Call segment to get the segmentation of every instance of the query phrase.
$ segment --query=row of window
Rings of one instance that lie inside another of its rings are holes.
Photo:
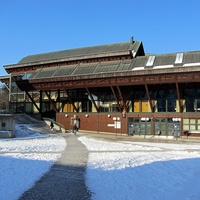
[[[179,108],[179,104],[178,100],[175,101],[159,99],[158,100],[154,102],[154,112],[180,112]],[[131,113],[132,112],[136,112],[134,113],[141,112],[145,113],[148,112],[152,112],[151,109],[150,105],[148,101],[144,101],[140,100],[142,101],[130,101],[126,104],[127,108],[127,112]],[[115,101],[109,101],[103,102],[95,101],[95,103],[99,109],[99,112],[103,113],[106,112],[120,112],[120,108],[118,107],[122,105],[119,102],[119,104]],[[183,101],[183,112],[200,112],[200,99],[189,99]],[[89,100],[88,101],[76,102],[74,104],[79,111],[80,112],[97,112],[97,111],[93,103]],[[60,109],[59,112],[76,112],[76,111],[72,104],[65,102],[56,103]],[[28,107],[26,105],[32,106],[32,111],[34,108],[34,104],[33,106],[32,102],[27,100],[28,101],[10,101],[12,105],[20,105],[20,107],[26,107],[24,108]],[[51,105],[48,99],[44,99],[43,102],[42,111],[48,110],[52,109]],[[35,98],[39,98],[38,97],[35,93]],[[24,102],[27,104],[25,105],[24,106]],[[27,111],[25,108],[25,112],[28,112]],[[16,108],[19,106],[15,106]],[[13,98],[10,99],[13,100]]]
[[[79,89],[69,90],[67,94],[65,91],[48,91],[49,95],[53,101],[61,103],[61,112],[74,112],[73,107],[68,105],[71,100],[75,103],[80,112],[96,112],[95,108],[92,101],[94,100],[96,105],[99,107],[100,112],[120,112],[119,105],[123,106],[122,103],[123,101],[126,105],[128,112],[152,112],[149,101],[148,97],[149,95],[153,105],[153,112],[180,112],[180,106],[183,112],[199,112],[200,108],[200,83],[189,84],[185,83],[186,84],[180,84],[179,87],[180,99],[178,99],[175,84],[163,85],[149,85],[147,91],[143,85],[137,86],[120,86],[119,88],[115,87],[95,88],[89,88],[90,95],[85,88]],[[10,97],[11,102],[31,102],[28,96],[23,92],[19,91],[13,79]],[[42,98],[40,98],[41,93],[37,92],[30,92],[30,94],[36,103],[39,103],[41,99],[48,104],[49,100],[45,93],[42,93]],[[181,102],[181,105],[178,103]]]
[[[180,136],[181,124],[180,122],[181,120],[180,118],[175,118],[159,119],[161,118],[154,119],[154,133],[152,133],[152,127],[151,129],[152,123],[152,119],[148,118],[129,118],[128,121],[128,134],[133,135],[133,134],[144,135],[149,135],[154,134],[152,135],[176,136]],[[187,132],[196,133],[200,133],[200,119],[182,119],[182,124],[183,133],[189,133]]]

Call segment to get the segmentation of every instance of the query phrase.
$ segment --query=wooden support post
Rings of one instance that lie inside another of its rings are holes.
[[[28,92],[29,91],[25,91],[27,95],[32,102],[39,112],[41,112],[40,108],[38,106],[35,102],[34,100]]]
[[[154,112],[154,108],[150,95],[147,84],[145,84],[145,87],[148,98],[150,104],[151,112],[153,113]]]
[[[113,86],[110,86],[115,99],[119,108],[120,112],[122,112],[122,109],[120,105],[115,92]]]
[[[179,85],[176,81],[176,88],[177,94],[179,105],[179,109],[181,114],[183,110],[182,108],[182,105],[180,91]]]
[[[86,86],[86,90],[91,99],[92,102],[97,112],[99,112],[99,108],[96,104],[96,102],[95,102],[93,97],[90,92],[88,88]]]
[[[47,91],[46,90],[44,91],[50,102],[56,112],[58,113],[59,111],[51,98]]]
[[[78,114],[78,108],[77,108],[72,100],[72,99],[67,89],[65,89],[65,91],[67,95],[69,100],[73,107],[76,111]]]

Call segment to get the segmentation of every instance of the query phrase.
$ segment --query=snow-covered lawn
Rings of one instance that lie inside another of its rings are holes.
[[[32,187],[37,180],[45,173],[46,173],[56,160],[61,156],[61,151],[65,150],[66,143],[64,138],[58,136],[44,135],[34,131],[29,128],[28,125],[16,125],[16,138],[8,139],[0,139],[0,200],[17,200],[21,195],[25,191]]]
[[[80,141],[86,146],[89,151],[89,157],[86,175],[86,184],[93,193],[92,200],[135,200],[175,200],[179,199],[184,200],[200,200],[200,192],[199,188],[200,182],[200,144],[171,144],[139,142],[112,142],[89,138],[84,136],[77,136]],[[46,173],[56,160],[61,156],[61,152],[65,149],[66,145],[65,139],[59,136],[48,134],[40,134],[28,125],[16,125],[16,129],[17,137],[10,139],[0,139],[0,200],[17,200],[23,192],[32,187],[37,180],[45,173]]]
[[[170,144],[156,143],[134,142],[112,142],[100,141],[85,137],[80,137],[79,139],[90,151],[86,177],[88,187],[90,188],[94,195],[92,199],[97,200],[108,199],[129,200],[175,200],[179,199],[184,200],[189,200],[200,199],[200,192],[199,188],[200,182],[200,144]]]

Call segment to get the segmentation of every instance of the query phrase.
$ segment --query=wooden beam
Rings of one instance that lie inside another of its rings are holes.
[[[94,106],[97,112],[99,112],[99,108],[96,104],[96,102],[95,102],[93,97],[90,92],[88,88],[86,86],[86,90],[91,99]]]
[[[67,95],[69,100],[73,107],[76,111],[78,114],[78,108],[77,108],[72,100],[72,99],[67,89],[65,89],[65,91]]]
[[[116,86],[119,94],[122,101],[122,105],[124,109],[125,112],[127,112],[127,108],[122,94],[120,89],[118,85]]]
[[[115,92],[113,86],[110,86],[115,99],[119,108],[120,112],[122,112],[122,109],[120,105]]]
[[[56,112],[58,113],[59,111],[55,104],[46,90],[44,90],[44,91],[50,102]]]
[[[38,91],[40,92],[39,100],[40,106],[40,113],[42,113],[43,109],[43,91],[42,90]]]
[[[35,102],[31,95],[27,92],[29,91],[25,91],[25,92],[34,105],[37,109],[39,113],[40,112],[40,108],[38,106]]]
[[[150,95],[149,90],[147,84],[145,84],[145,87],[148,98],[148,100],[150,104],[151,112],[153,113],[154,112],[154,108]]]
[[[130,102],[129,100],[126,100],[126,107],[128,107]]]
[[[56,102],[59,102],[60,102],[60,89],[58,89],[57,92],[57,97]],[[61,104],[59,103],[58,106],[58,110],[62,109],[61,108]]]
[[[182,114],[183,109],[182,108],[182,104],[180,92],[179,84],[176,82],[176,88],[177,94],[179,105],[179,109]]]

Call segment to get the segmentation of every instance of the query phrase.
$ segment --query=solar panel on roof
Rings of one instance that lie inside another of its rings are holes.
[[[77,66],[78,65],[67,65],[63,66],[60,66],[56,71],[54,74],[54,77],[65,76],[69,76],[73,73]]]
[[[58,68],[59,67],[53,67],[49,68],[42,68],[39,72],[39,74],[38,72],[34,78],[47,78],[52,77],[52,76]]]
[[[129,69],[131,62],[132,61],[122,61],[121,63],[120,61],[117,71],[122,71],[129,70]]]
[[[90,64],[86,63],[88,64],[82,64],[78,65],[76,69],[73,74],[73,75],[77,75],[90,74],[94,72],[92,71],[94,71],[96,67],[99,63],[88,63]]]
[[[95,73],[101,73],[106,72],[117,71],[118,68],[120,64],[120,62],[118,61],[114,62],[112,62],[100,63],[96,68],[94,72]]]

